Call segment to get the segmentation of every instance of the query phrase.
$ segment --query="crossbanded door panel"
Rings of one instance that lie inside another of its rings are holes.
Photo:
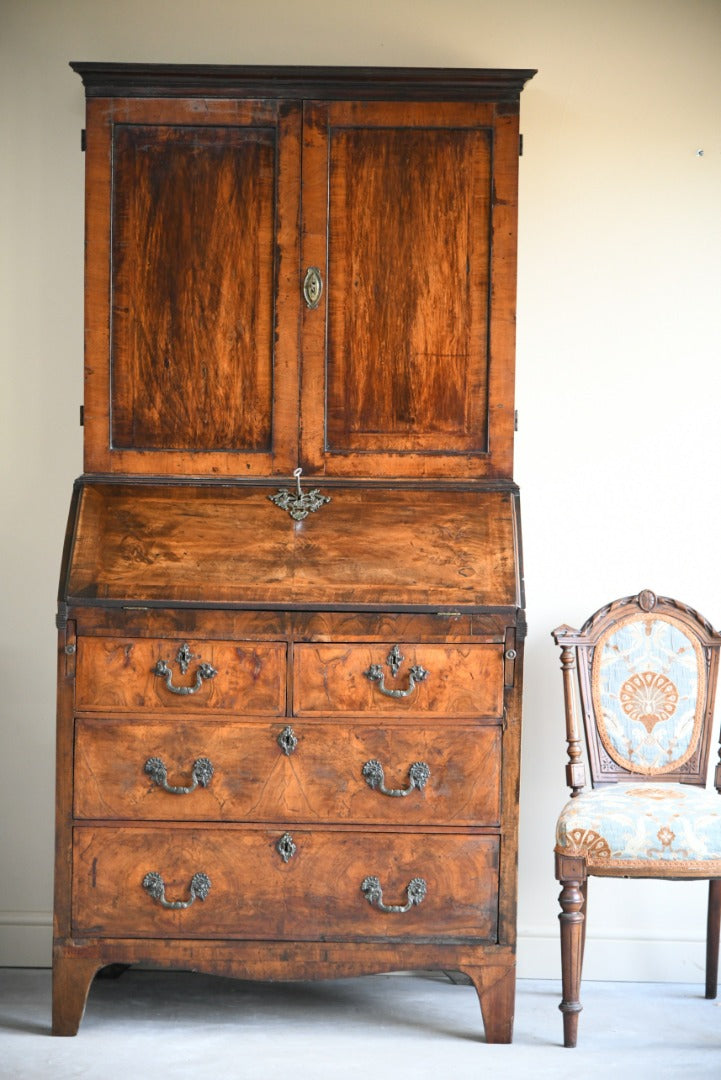
[[[334,475],[509,476],[513,418],[512,386],[513,234],[515,223],[516,116],[496,118],[492,105],[440,103],[340,103],[306,105],[304,121],[302,266],[320,270],[324,288],[318,308],[304,307],[302,343],[304,376],[301,416],[303,461],[309,469]]]
[[[105,180],[88,211],[88,314],[86,422],[91,469],[166,474],[254,475],[289,471],[297,458],[295,427],[288,410],[295,415],[297,298],[282,296],[285,264],[297,250],[299,112],[281,116],[277,103],[206,101],[92,101],[101,114],[88,130],[88,168]]]

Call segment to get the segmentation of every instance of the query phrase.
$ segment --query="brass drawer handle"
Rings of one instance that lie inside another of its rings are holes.
[[[200,664],[196,672],[195,684],[191,686],[177,686],[172,684],[172,671],[165,661],[160,658],[152,670],[154,675],[165,679],[165,685],[170,692],[179,695],[193,695],[201,689],[205,680],[213,679],[219,672],[209,663],[205,662]],[[184,675],[188,665],[186,658],[189,654],[188,646],[184,644],[178,652],[177,661]]]
[[[406,698],[412,693],[418,683],[426,680],[430,673],[420,665],[413,665],[409,672],[409,684],[407,689],[390,689],[385,686],[383,668],[378,664],[373,664],[363,673],[369,680],[378,684],[378,688],[384,695],[394,698]],[[393,676],[397,675],[404,658],[400,651],[400,647],[396,643],[389,653],[386,662]]]
[[[142,886],[154,900],[158,902],[163,908],[171,910],[183,910],[188,908],[194,903],[195,899],[205,900],[211,888],[211,882],[208,876],[202,872],[195,873],[191,879],[189,889],[190,899],[186,901],[168,901],[165,897],[165,884],[161,875],[156,872],[148,872],[143,879]]]
[[[301,485],[302,467],[298,467],[292,472],[296,482],[296,489],[294,493],[286,489],[279,489],[275,495],[268,496],[269,500],[282,509],[288,512],[294,521],[303,521],[310,513],[314,513],[324,505],[332,501],[330,496],[322,495],[318,488],[303,492]]]
[[[419,761],[413,763],[409,769],[409,787],[402,789],[389,789],[384,786],[384,771],[381,762],[376,759],[371,759],[362,766],[362,774],[371,790],[378,790],[381,794],[392,797],[406,797],[413,789],[423,790],[430,776],[430,768],[425,762]]]
[[[382,889],[378,876],[367,876],[361,884],[361,890],[369,903],[383,913],[406,913],[415,905],[419,905],[425,897],[427,892],[427,885],[425,880],[419,877],[413,878],[406,888],[406,892],[408,899],[406,905],[386,905],[383,901]]]
[[[193,782],[191,786],[174,786],[167,783],[167,768],[162,760],[157,757],[151,757],[145,762],[144,769],[153,782],[167,792],[172,794],[183,795],[192,793],[198,786],[207,787],[213,777],[214,769],[211,761],[204,757],[198,758],[194,761],[191,774]]]

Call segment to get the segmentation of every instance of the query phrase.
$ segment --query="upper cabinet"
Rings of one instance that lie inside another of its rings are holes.
[[[531,71],[471,72],[311,69],[193,68],[78,64],[87,93],[86,472],[247,477],[289,473],[300,464],[308,474],[344,477],[508,478],[512,475],[516,226],[519,93]]]

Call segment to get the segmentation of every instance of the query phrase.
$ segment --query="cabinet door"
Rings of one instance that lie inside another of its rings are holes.
[[[318,306],[302,305],[302,460],[308,471],[347,476],[510,476],[512,471],[514,318],[518,132],[516,107],[490,104],[337,102],[306,104],[304,119],[302,273],[316,267],[324,286]]]
[[[168,474],[255,475],[289,471],[297,462],[297,289],[300,109],[266,101],[97,99],[89,102],[87,158],[86,470]]]

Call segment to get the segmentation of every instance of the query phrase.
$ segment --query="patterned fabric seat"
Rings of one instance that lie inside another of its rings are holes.
[[[704,618],[686,605],[646,590],[635,596],[622,598],[599,609],[579,630],[563,625],[552,633],[561,650],[568,749],[567,781],[573,795],[561,811],[556,828],[556,875],[563,888],[559,897],[563,986],[564,1046],[576,1046],[589,877],[705,879],[709,882],[706,967],[706,997],[716,998],[721,920],[721,763],[716,766],[714,790],[706,786],[721,638]],[[577,702],[580,697],[592,789],[587,789]]]
[[[721,798],[717,792],[675,783],[659,785],[624,783],[588,791],[568,801],[558,819],[556,834],[556,853],[584,857],[588,873],[621,875],[630,870],[642,870],[645,876],[706,876],[721,875]]]

